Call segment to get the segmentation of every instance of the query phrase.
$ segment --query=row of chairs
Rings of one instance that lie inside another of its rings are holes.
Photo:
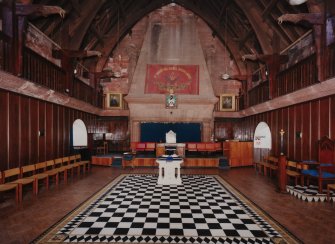
[[[270,176],[272,176],[272,171],[276,171],[278,168],[278,158],[273,156],[267,156],[269,157],[264,157],[260,162],[256,162],[255,164],[255,168],[256,172],[263,172],[264,175],[267,175],[269,171]]]
[[[90,161],[82,161],[80,154],[59,158],[38,163],[10,169],[0,172],[0,192],[10,191],[15,189],[16,195],[16,202],[18,203],[22,202],[23,186],[31,184],[33,188],[33,195],[37,195],[39,188],[39,182],[43,180],[45,184],[46,189],[50,188],[49,187],[49,179],[51,178],[56,186],[58,186],[60,179],[63,178],[65,184],[67,183],[68,175],[74,176],[74,171],[79,176],[81,172],[84,174],[90,170]]]
[[[269,171],[269,175],[272,176],[272,173],[277,171],[278,169],[278,158],[273,156],[267,156],[269,157],[264,157],[262,161],[255,163],[255,168],[257,172],[263,172],[264,175],[267,175]],[[298,186],[298,182],[299,178],[303,183],[303,179],[301,174],[301,170],[307,169],[306,165],[302,165],[297,162],[289,160],[286,163],[286,174],[288,177],[294,178],[296,186],[297,184]]]
[[[335,166],[332,164],[321,164],[317,162],[311,163],[313,161],[308,161],[310,163],[306,163],[306,161],[297,162],[290,160],[286,160],[286,168],[287,182],[289,178],[293,178],[296,185],[304,185],[305,177],[307,180],[307,185],[309,185],[310,178],[314,178],[318,180],[319,193],[322,193],[323,187],[323,181],[335,181],[335,173],[329,172],[324,170],[325,168],[328,170],[333,169],[334,172]],[[256,172],[263,172],[264,175],[267,175],[269,170],[270,176],[272,175],[272,171],[276,172],[278,169],[278,158],[271,156],[267,156],[269,157],[264,157],[262,161],[255,163]],[[335,184],[327,184],[327,196],[328,202],[330,199],[330,191],[335,189]],[[313,166],[317,167],[314,169],[311,167]]]

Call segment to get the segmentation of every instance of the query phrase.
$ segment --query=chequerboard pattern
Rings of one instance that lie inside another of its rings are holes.
[[[131,175],[124,178],[95,201],[58,231],[52,241],[61,240],[65,242],[98,242],[151,243],[272,243],[272,238],[281,238],[280,234],[243,202],[237,198],[230,192],[213,176],[182,176],[182,185],[175,185],[167,186],[157,185],[157,175]]]
[[[309,202],[323,202],[327,200],[327,194],[326,190],[323,190],[323,193],[319,193],[318,190],[318,186],[311,185],[307,186],[303,186],[298,185],[294,186],[286,186],[287,192],[301,200]],[[335,193],[332,191],[330,191],[330,195],[332,200],[334,199]]]

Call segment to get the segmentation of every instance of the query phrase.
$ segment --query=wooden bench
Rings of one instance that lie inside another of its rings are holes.
[[[286,175],[288,176],[287,181],[288,183],[289,177],[290,177],[294,178],[295,182],[295,185],[298,185],[298,181],[301,177],[301,171],[300,173],[301,166],[300,164],[294,161],[288,160],[286,164]]]
[[[268,171],[270,172],[270,176],[272,176],[272,171],[277,171],[278,169],[278,158],[273,156],[266,156],[268,157],[264,157],[260,162],[256,163],[255,164],[255,168],[257,172],[263,172],[264,175],[268,175]]]

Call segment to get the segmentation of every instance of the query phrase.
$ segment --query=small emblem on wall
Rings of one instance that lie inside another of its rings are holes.
[[[174,94],[170,94],[166,95],[166,108],[177,108],[177,96]]]

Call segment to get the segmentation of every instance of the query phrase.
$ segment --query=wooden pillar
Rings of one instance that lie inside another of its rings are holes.
[[[131,142],[139,142],[140,140],[140,122],[138,121],[131,121]]]
[[[278,191],[281,193],[286,193],[286,185],[287,181],[286,168],[286,164],[287,162],[286,157],[285,155],[281,155],[279,156],[278,165]]]
[[[207,142],[209,142],[210,141],[212,132],[211,127],[211,121],[204,121],[202,124],[203,128],[202,129],[202,141]]]

